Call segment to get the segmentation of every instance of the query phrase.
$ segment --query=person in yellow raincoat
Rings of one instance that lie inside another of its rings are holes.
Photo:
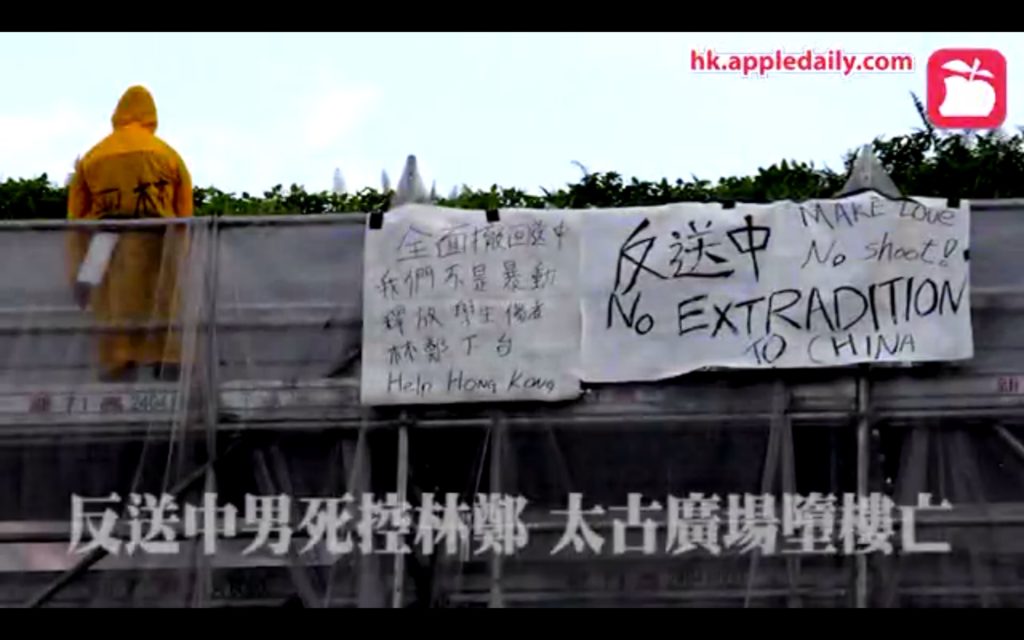
[[[76,278],[92,237],[92,230],[80,228],[69,234],[69,268],[76,299],[83,308],[90,304],[102,328],[98,340],[98,354],[103,380],[132,379],[141,367],[154,367],[159,378],[177,377],[181,363],[180,333],[168,324],[179,320],[178,264],[185,249],[186,230],[177,225],[116,231],[119,237],[102,280],[96,287],[82,288]],[[176,151],[156,136],[157,110],[149,90],[135,85],[123,94],[112,117],[113,132],[86,153],[77,164],[69,186],[68,219],[81,220],[191,217],[193,213],[192,180],[185,164]]]

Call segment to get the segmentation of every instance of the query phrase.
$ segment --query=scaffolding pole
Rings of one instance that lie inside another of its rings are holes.
[[[208,269],[204,283],[207,304],[200,308],[200,314],[206,313],[209,320],[205,323],[203,393],[203,404],[205,411],[206,448],[208,461],[215,459],[217,450],[217,432],[219,424],[219,405],[220,393],[217,324],[220,267],[219,262],[219,216],[214,216],[208,227],[207,237]],[[203,553],[199,558],[201,588],[197,590],[196,602],[198,606],[212,597],[214,581],[212,563]],[[207,465],[205,484],[205,493],[213,495],[217,495],[217,480],[214,465]],[[186,232],[192,232],[196,227],[186,227]],[[189,380],[191,376],[183,374],[183,380]],[[181,258],[177,257],[180,265]]]
[[[499,495],[503,493],[502,470],[502,459],[504,455],[504,442],[506,437],[504,415],[500,413],[494,417],[493,428],[493,434],[490,444],[490,474],[489,491],[492,495]],[[504,608],[504,601],[501,583],[502,579],[503,559],[498,549],[493,549],[490,564],[490,589],[489,608]]]
[[[769,418],[769,434],[761,483],[761,491],[763,495],[774,494],[776,485],[780,487],[782,494],[795,493],[795,455],[793,446],[792,421],[789,411],[790,393],[784,380],[777,380],[773,388],[773,410]],[[758,591],[755,587],[756,577],[761,557],[760,549],[753,549],[748,571],[747,584],[743,602],[744,609],[750,607],[754,596]],[[799,564],[796,558],[787,558],[785,562],[789,581],[788,592],[790,606],[799,606]]]
[[[404,412],[398,428],[398,448],[396,489],[400,508],[405,505],[407,500],[408,480],[409,449],[408,434],[408,419]],[[392,598],[392,608],[402,608],[404,604],[405,564],[404,553],[395,553]]]
[[[346,439],[342,444],[343,465],[349,471],[346,492],[351,494],[355,503],[363,506],[364,494],[372,494],[372,464],[368,438],[369,430],[365,426],[359,430],[356,442]],[[357,607],[362,608],[385,608],[385,591],[381,582],[381,560],[379,555],[359,553],[353,558],[357,564]],[[327,581],[327,589],[328,595],[333,589],[335,571],[340,563],[349,561],[344,557],[332,562]],[[360,513],[360,518],[367,518],[367,514]],[[325,598],[329,603],[331,598]],[[347,527],[352,528],[351,522]]]
[[[857,381],[858,421],[856,435],[857,476],[856,478],[858,501],[866,499],[869,491],[870,430],[871,425],[868,413],[870,407],[869,386],[869,381],[867,373],[863,371],[858,375]],[[868,571],[866,555],[860,554],[855,559],[855,608],[867,608],[868,592],[867,575]]]

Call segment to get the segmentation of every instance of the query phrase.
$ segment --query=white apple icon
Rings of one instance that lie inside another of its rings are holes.
[[[984,117],[990,115],[994,108],[996,99],[995,90],[989,82],[974,77],[994,78],[993,73],[980,68],[980,61],[975,57],[972,67],[962,60],[954,60],[942,65],[943,69],[959,74],[967,74],[967,78],[957,75],[952,75],[945,78],[945,97],[938,110],[943,117]]]

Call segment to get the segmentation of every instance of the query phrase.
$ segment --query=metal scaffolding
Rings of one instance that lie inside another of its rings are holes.
[[[358,405],[358,365],[328,378],[340,355],[359,345],[362,215],[343,215],[197,219],[182,223],[206,233],[208,261],[191,392],[181,383],[148,382],[129,385],[15,381],[0,385],[0,443],[10,451],[53,451],[75,446],[126,446],[146,440],[192,443],[201,451],[168,493],[176,497],[240,484],[231,475],[241,467],[252,471],[253,493],[337,495],[338,487],[303,488],[324,475],[302,469],[310,465],[340,478],[348,494],[394,492],[401,504],[432,491],[534,492],[564,494],[602,483],[601,473],[683,475],[708,452],[679,460],[670,453],[725,442],[721,486],[772,494],[836,489],[862,496],[881,491],[905,498],[936,488],[929,471],[930,454],[961,455],[947,495],[964,496],[952,512],[921,517],[922,527],[1001,541],[994,547],[971,543],[964,570],[943,583],[901,585],[900,579],[921,564],[912,557],[857,557],[830,565],[796,558],[723,557],[678,562],[662,553],[639,561],[609,557],[556,561],[535,550],[523,557],[444,558],[397,554],[392,558],[299,553],[297,538],[284,558],[183,555],[169,563],[189,565],[197,573],[188,603],[203,606],[232,600],[217,583],[222,574],[278,568],[277,596],[233,599],[267,605],[291,593],[302,606],[492,606],[633,603],[873,607],[966,598],[983,606],[1021,601],[1024,589],[995,575],[1024,569],[1022,550],[1004,541],[1024,525],[1024,497],[988,500],[981,490],[992,483],[969,453],[981,445],[970,439],[986,433],[1018,464],[1024,462],[1020,431],[1024,417],[1024,347],[1013,340],[1024,287],[1008,260],[1024,230],[1024,201],[972,202],[972,304],[981,325],[977,362],[949,367],[858,367],[831,371],[707,372],[661,383],[592,386],[576,404],[370,409]],[[333,303],[317,296],[281,295],[262,301],[231,278],[257,280],[234,241],[246,251],[274,245],[277,232],[299,230],[283,282],[312,281],[338,296]],[[54,570],[32,571],[0,555],[1,576],[33,576],[35,591],[20,601],[34,606],[59,603],[68,586],[90,574],[117,574],[133,566],[130,559],[113,560],[101,549]],[[101,331],[68,305],[37,306],[26,324],[23,310],[0,289],[0,335],[48,337]],[[1,517],[0,546],[67,545],[71,531],[58,521],[22,517],[9,503]],[[346,255],[345,264],[301,262],[306,241],[341,230],[335,250]],[[583,568],[641,567],[614,587],[588,575],[558,589],[558,576]],[[14,222],[0,226],[0,234],[59,234],[82,222]],[[541,508],[526,511],[531,538],[549,542],[561,532],[560,524]],[[84,362],[36,360],[42,380],[83,370]],[[639,461],[627,441],[651,435],[651,462]],[[586,440],[617,443],[599,459],[621,467],[603,469]],[[32,404],[42,391],[68,411],[35,411]],[[126,410],[113,415],[102,408],[115,395]],[[665,577],[670,566],[701,579]],[[831,480],[801,478],[821,467]],[[611,519],[597,519],[594,530],[610,532]],[[353,580],[347,592],[336,586],[339,575]],[[894,482],[889,470],[897,454],[902,459]],[[805,441],[836,443],[832,448],[801,444]],[[846,455],[852,459],[852,472],[845,476]],[[241,542],[258,534],[240,530]]]

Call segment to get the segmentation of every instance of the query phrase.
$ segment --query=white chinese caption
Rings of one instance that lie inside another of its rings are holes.
[[[201,505],[180,505],[171,495],[129,494],[126,504],[117,493],[103,498],[72,497],[71,553],[87,553],[100,548],[112,554],[177,554],[181,542],[202,538],[205,554],[215,554],[218,539],[252,538],[243,555],[264,549],[275,555],[284,555],[294,546],[301,555],[319,546],[331,554],[409,554],[417,546],[422,553],[514,555],[528,546],[531,527],[523,517],[529,501],[520,495],[479,494],[468,504],[456,494],[423,494],[420,506],[400,502],[393,492],[380,500],[371,495],[296,499],[286,495],[262,496],[246,495],[243,514],[233,504],[219,505],[216,494],[205,494]],[[732,553],[844,555],[894,552],[896,538],[903,553],[949,553],[950,544],[918,540],[915,517],[922,511],[951,511],[949,501],[933,504],[930,494],[922,494],[915,506],[901,506],[883,494],[837,496],[814,493],[806,495],[706,495],[697,493],[645,503],[639,494],[629,494],[626,506],[584,506],[582,493],[569,494],[567,508],[547,512],[564,519],[562,534],[549,553],[680,554],[701,551],[714,555]],[[610,547],[606,536],[597,532],[610,530]]]

